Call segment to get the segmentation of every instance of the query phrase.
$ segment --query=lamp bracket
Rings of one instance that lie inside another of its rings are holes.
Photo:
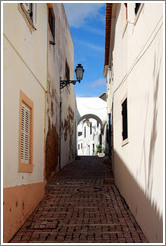
[[[77,81],[79,82],[81,81],[75,80],[60,80],[60,89],[62,89],[67,86],[67,85],[72,83],[73,84],[75,85]]]

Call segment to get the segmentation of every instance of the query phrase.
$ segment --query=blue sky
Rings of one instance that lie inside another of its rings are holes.
[[[64,3],[65,10],[67,17],[70,29],[74,44],[75,50],[74,49],[75,55],[75,68],[78,63],[81,63],[83,66],[85,71],[84,74],[83,79],[80,84],[76,82],[75,88],[75,92],[77,97],[89,96],[96,97],[100,96],[104,92],[106,91],[106,80],[103,75],[104,71],[104,59],[105,37],[105,3]]]

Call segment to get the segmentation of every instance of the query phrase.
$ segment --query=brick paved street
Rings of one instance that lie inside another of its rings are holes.
[[[72,163],[67,165],[61,172],[57,174],[54,180],[46,186],[46,194],[44,199],[38,206],[22,227],[10,242],[11,243],[147,243],[146,238],[137,223],[124,200],[121,196],[116,186],[112,183],[113,177],[110,165],[105,158],[93,157],[81,157],[81,158]]]

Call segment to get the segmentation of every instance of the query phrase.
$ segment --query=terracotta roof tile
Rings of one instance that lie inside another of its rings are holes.
[[[105,25],[105,65],[108,65],[109,61],[109,56],[110,42],[110,38],[111,26],[112,10],[112,3],[107,3],[106,6],[106,10]]]

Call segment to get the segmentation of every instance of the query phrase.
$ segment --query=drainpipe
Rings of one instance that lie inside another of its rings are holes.
[[[108,128],[109,134],[108,132],[109,136],[108,140],[109,142],[108,141],[109,149],[109,158],[111,158],[111,113],[109,113],[108,116]]]
[[[59,172],[61,169],[61,116],[62,106],[62,102],[61,89],[60,90],[60,104],[59,119]]]

